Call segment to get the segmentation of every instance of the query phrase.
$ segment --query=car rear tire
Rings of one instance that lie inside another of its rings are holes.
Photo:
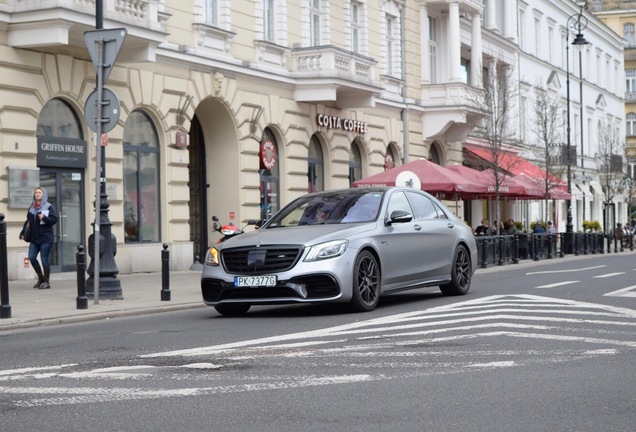
[[[218,313],[224,316],[239,316],[243,315],[248,312],[251,306],[250,304],[238,303],[232,304],[221,304],[214,306],[214,307]]]
[[[440,289],[443,295],[448,296],[465,295],[469,290],[472,277],[472,270],[471,259],[468,251],[465,246],[459,245],[455,252],[452,265],[451,276],[451,283],[440,285]]]
[[[354,267],[352,300],[350,304],[353,311],[362,312],[373,310],[377,305],[380,294],[380,269],[377,261],[374,255],[368,251],[363,251],[357,256]]]

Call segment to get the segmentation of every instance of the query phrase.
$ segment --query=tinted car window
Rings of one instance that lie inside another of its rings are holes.
[[[406,212],[412,215],[412,210],[406,197],[403,192],[397,192],[392,194],[390,198],[387,210],[389,218],[394,211],[398,210]]]
[[[438,215],[437,217],[440,219],[448,219],[448,217],[447,215],[438,204],[433,202],[433,206],[434,205]]]
[[[428,220],[437,218],[438,214],[435,207],[433,202],[427,197],[418,193],[414,193],[408,192],[408,198],[413,208],[415,220]]]
[[[362,222],[368,222],[376,219],[383,195],[383,191],[357,190],[348,190],[344,191],[334,191],[307,195],[298,199],[291,203],[269,220],[265,228],[277,228],[302,225],[331,224]]]

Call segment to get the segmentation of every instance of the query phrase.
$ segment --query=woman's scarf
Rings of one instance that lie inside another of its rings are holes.
[[[49,208],[51,206],[48,202],[48,193],[44,188],[40,187],[39,189],[43,190],[43,195],[42,199],[39,204],[35,200],[35,194],[33,200],[33,201],[29,209],[29,213],[33,214],[37,214],[38,211],[41,211]]]

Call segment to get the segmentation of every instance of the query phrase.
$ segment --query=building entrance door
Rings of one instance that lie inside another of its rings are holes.
[[[40,184],[48,191],[48,199],[58,213],[58,221],[55,227],[55,236],[56,242],[50,256],[52,272],[76,271],[76,261],[77,245],[85,245],[84,180],[84,169],[48,168],[40,168]]]

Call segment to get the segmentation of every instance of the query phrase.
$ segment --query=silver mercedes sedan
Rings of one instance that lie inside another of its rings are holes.
[[[425,192],[403,187],[335,190],[309,194],[295,200],[283,208],[256,230],[250,231],[213,246],[207,252],[201,279],[202,296],[205,304],[215,307],[220,314],[237,316],[246,313],[252,305],[341,302],[348,303],[353,311],[369,311],[375,308],[381,295],[404,290],[438,285],[443,295],[463,295],[468,292],[477,263],[477,249],[471,228],[453,214],[439,201]]]

